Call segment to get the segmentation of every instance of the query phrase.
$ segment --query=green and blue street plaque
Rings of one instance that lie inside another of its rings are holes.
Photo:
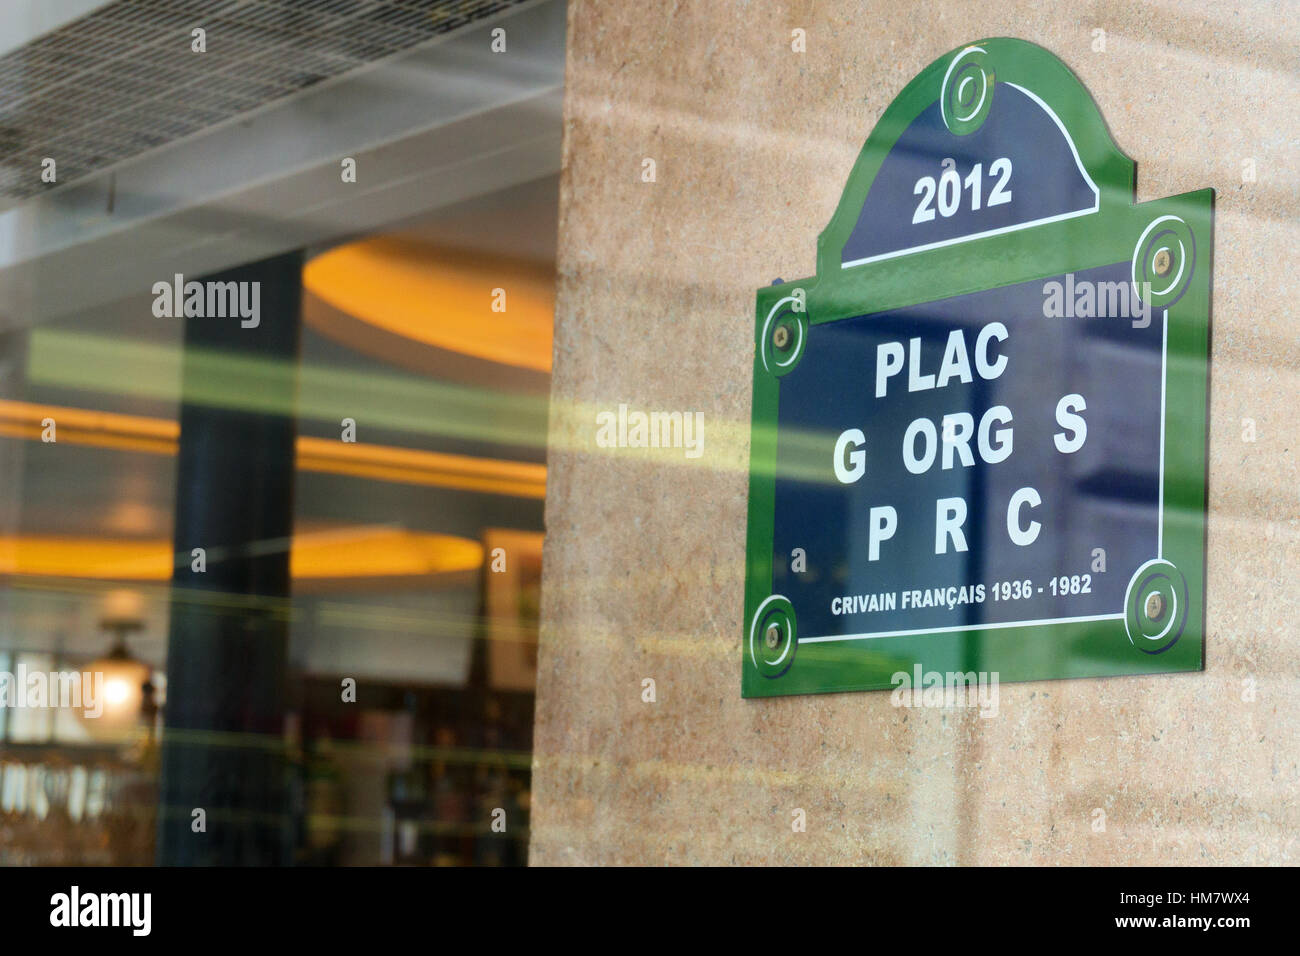
[[[1135,204],[1135,164],[1118,150],[1087,90],[1060,60],[1035,44],[1004,38],[974,42],[940,58],[917,76],[886,110],[859,155],[834,216],[818,240],[816,277],[762,287],[757,294],[742,681],[744,697],[892,688],[898,672],[996,673],[1001,681],[1192,671],[1203,668],[1207,414],[1213,189]]]

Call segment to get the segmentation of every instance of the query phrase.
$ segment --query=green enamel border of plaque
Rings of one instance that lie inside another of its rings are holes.
[[[1079,79],[1049,51],[1021,39],[995,38],[961,46],[930,64],[891,103],[869,136],[853,168],[833,218],[818,239],[817,277],[764,287],[757,290],[744,615],[742,630],[742,696],[753,697],[892,688],[890,674],[921,664],[927,671],[998,671],[1001,682],[1194,671],[1203,669],[1204,652],[1209,348],[1214,191],[1209,188],[1135,205],[1135,164],[1115,146],[1100,111]],[[800,288],[806,293],[806,320],[811,326],[1133,259],[1137,242],[1150,222],[1165,214],[1183,218],[1194,236],[1197,257],[1185,293],[1167,312],[1163,556],[1181,571],[1190,601],[1182,637],[1165,652],[1152,654],[1132,646],[1122,621],[1072,622],[914,636],[794,645],[795,657],[780,677],[764,677],[750,656],[751,630],[757,610],[772,594],[775,475],[779,378],[765,369],[761,357],[763,325],[774,305]],[[1031,91],[1050,106],[1064,124],[1100,194],[1098,212],[841,269],[840,254],[879,167],[902,131],[937,98],[950,63],[973,45],[984,49],[983,68],[993,84],[1009,81]]]

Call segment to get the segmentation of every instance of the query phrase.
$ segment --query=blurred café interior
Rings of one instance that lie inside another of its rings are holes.
[[[0,865],[518,865],[526,863],[556,250],[564,5],[553,2],[208,3],[204,8],[211,53],[190,57],[188,19],[159,16],[166,3],[85,0],[67,21],[0,28],[0,475]],[[169,314],[156,287],[197,280],[203,288],[258,289],[257,315]],[[92,116],[54,109],[58,83],[95,106]],[[111,35],[140,48],[97,59],[94,38]],[[75,674],[95,707],[59,697]],[[510,57],[492,54],[493,29],[510,34]],[[58,157],[58,180],[40,181],[43,156]],[[29,675],[49,676],[43,696]]]

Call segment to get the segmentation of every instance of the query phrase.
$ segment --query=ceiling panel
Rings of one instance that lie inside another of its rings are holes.
[[[55,157],[60,187],[153,149],[183,138],[527,2],[523,0],[115,0],[0,57],[0,197],[18,201],[55,187],[40,178],[42,158]],[[205,51],[194,52],[192,30],[203,28]]]

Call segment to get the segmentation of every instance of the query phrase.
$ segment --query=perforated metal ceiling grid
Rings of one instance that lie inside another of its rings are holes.
[[[0,196],[16,201],[81,178],[131,157],[457,29],[526,0],[117,0],[0,58]],[[57,184],[41,183],[41,162],[47,156],[57,162]],[[192,30],[206,30],[206,53],[192,52]]]

